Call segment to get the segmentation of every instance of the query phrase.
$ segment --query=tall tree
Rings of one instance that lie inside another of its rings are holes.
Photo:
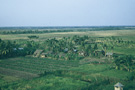
[[[133,61],[134,57],[130,55],[126,56],[124,56],[116,58],[114,62],[115,64],[116,69],[124,69],[128,71],[132,71],[134,66],[134,62]]]

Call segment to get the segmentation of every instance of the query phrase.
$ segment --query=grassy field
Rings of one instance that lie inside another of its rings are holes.
[[[12,34],[4,35],[0,35],[0,38],[4,40],[9,40],[24,39],[28,39],[27,35],[28,36],[34,35],[39,36],[39,39],[44,40],[42,39],[55,38],[68,37],[76,35],[82,36],[87,35],[93,37],[108,37],[115,36],[120,37],[126,40],[135,40],[135,31],[133,30],[112,30],[108,31],[94,31],[80,32],[65,32],[51,33],[36,34]]]
[[[9,90],[9,89],[16,90],[79,90],[86,89],[87,86],[88,88],[88,83],[86,82],[81,81],[72,79],[73,78],[64,78],[56,76],[51,75],[49,76],[44,77],[33,79],[33,80],[18,82],[18,83],[16,82],[12,84],[7,87],[8,89],[7,89],[3,87],[2,86],[2,90]]]
[[[102,88],[107,88],[106,90],[109,88],[109,90],[113,90],[113,85],[119,81],[121,81],[121,83],[127,83],[124,81],[127,81],[130,74],[129,72],[117,70],[113,69],[113,64],[89,64],[89,62],[82,64],[78,63],[81,61],[63,61],[47,59],[32,58],[26,57],[17,57],[19,58],[15,58],[5,59],[1,60],[0,65],[1,81],[0,79],[1,84],[0,86],[2,90],[8,90],[12,89],[17,90],[23,90],[21,89],[28,90],[26,89],[33,90],[40,90],[44,89],[51,90],[82,90],[86,89],[95,90],[95,89],[100,90],[97,88],[104,89]],[[46,72],[44,71],[49,72],[44,76],[40,76],[40,74]],[[110,82],[108,83],[110,84],[106,83],[106,84],[102,82]],[[94,86],[98,85],[100,86],[96,87]],[[129,83],[131,84],[131,80]]]
[[[17,70],[21,71],[28,72],[36,74],[44,73],[42,72],[47,71],[62,70],[69,69],[69,68],[78,66],[78,64],[79,66],[78,61],[63,61],[55,60],[47,59],[33,58],[25,57],[22,57],[18,58],[12,58],[4,60],[1,60],[0,64],[0,68],[1,67],[8,69]]]

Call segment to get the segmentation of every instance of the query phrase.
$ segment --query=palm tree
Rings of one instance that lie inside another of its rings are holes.
[[[115,60],[114,62],[115,64],[116,69],[119,69],[123,70],[124,69],[130,72],[130,70],[131,72],[133,68],[132,67],[134,66],[134,62],[133,61],[134,57],[130,55],[128,56],[123,56],[116,59]]]
[[[105,56],[106,56],[106,52],[107,46],[105,43],[103,46],[103,48],[105,52]]]

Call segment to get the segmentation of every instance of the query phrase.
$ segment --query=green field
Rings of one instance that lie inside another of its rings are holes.
[[[124,90],[135,90],[135,75],[133,70],[129,72],[125,70],[121,70],[115,69],[115,65],[114,63],[115,59],[103,56],[85,56],[81,59],[75,60],[54,59],[56,58],[52,56],[46,58],[32,57],[34,55],[24,55],[26,56],[21,56],[6,58],[0,58],[0,90],[114,90],[114,86],[112,86],[118,82],[122,83],[124,86]],[[95,42],[103,42],[98,44],[98,48],[97,51],[98,51],[102,50],[103,46],[102,43],[109,45],[106,51],[107,52],[111,52],[115,53],[119,55],[131,55],[135,56],[135,30],[109,30],[105,31],[99,31],[69,32],[59,32],[35,34],[1,34],[0,37],[1,39],[6,41],[9,40],[12,42],[14,41],[21,46],[25,46],[23,45],[28,41],[33,41],[40,44],[41,45],[45,45],[42,43],[48,39],[51,39],[56,38],[56,40],[62,40],[64,36],[65,38],[66,36],[68,42],[72,37],[76,35],[82,37],[85,35],[95,40]],[[28,36],[33,36],[31,35],[35,35],[40,37],[37,39],[29,39]],[[119,39],[124,42],[119,43],[118,41]],[[114,36],[116,40],[111,40]],[[111,47],[114,46],[113,50],[109,47]],[[92,47],[94,47],[94,44],[91,44]],[[87,41],[90,39],[86,40]],[[130,43],[127,42],[129,41]]]
[[[12,34],[0,35],[0,38],[4,40],[9,40],[24,39],[28,39],[28,37],[26,36],[35,35],[39,36],[39,39],[43,40],[44,39],[52,38],[56,37],[54,38],[68,37],[76,35],[82,36],[87,35],[93,37],[109,37],[113,36],[120,37],[126,40],[135,40],[134,37],[135,39],[135,31],[133,30],[111,30],[107,31],[94,31],[80,32],[63,32],[49,33],[34,34]]]
[[[0,63],[1,69],[3,68],[5,71],[1,72],[3,71],[1,70],[0,73],[5,75],[7,76],[3,76],[1,74],[1,88],[2,90],[11,89],[16,89],[14,90],[22,89],[27,90],[28,88],[31,90],[35,90],[46,89],[53,90],[54,88],[58,90],[60,89],[69,90],[67,89],[76,90],[80,90],[84,89],[93,88],[92,90],[96,89],[95,88],[93,85],[97,85],[100,84],[100,87],[96,87],[98,88],[108,88],[106,90],[109,88],[111,88],[110,90],[113,90],[113,83],[114,85],[117,81],[121,81],[121,83],[126,83],[127,80],[130,75],[130,73],[125,71],[116,70],[111,67],[114,65],[110,64],[107,65],[103,64],[98,64],[100,65],[94,64],[87,64],[87,63],[79,65],[79,62],[77,61],[61,61],[46,59],[39,59],[24,57],[18,57],[20,58],[15,58],[3,60],[2,59]],[[40,77],[39,75],[40,73],[44,73],[45,70],[47,73],[44,77],[44,75]],[[131,81],[127,81],[130,83],[132,82]],[[22,80],[25,79],[29,81]],[[128,83],[126,87],[130,86],[128,85]],[[61,74],[58,73],[61,71]],[[36,79],[31,79],[31,78],[35,78]],[[132,81],[133,84],[135,82],[133,81]],[[105,82],[106,82],[106,84],[102,83]],[[59,87],[64,86],[61,88]],[[104,86],[104,87],[102,86],[103,84]],[[17,79],[12,79],[15,78]],[[109,85],[108,83],[109,81]]]

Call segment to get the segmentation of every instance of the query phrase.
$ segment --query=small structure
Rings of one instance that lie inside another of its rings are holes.
[[[18,50],[23,50],[25,48],[18,48]]]
[[[122,85],[122,84],[118,82],[118,83],[114,85],[114,90],[123,90],[123,86],[125,85]]]
[[[107,51],[106,56],[111,57],[113,54],[114,53],[108,52]]]
[[[88,41],[85,43],[90,44],[94,44],[96,42],[94,41]]]
[[[65,47],[64,52],[68,52],[68,48],[66,48]]]
[[[18,50],[16,49],[18,48],[13,48],[14,51]]]
[[[19,50],[24,50],[24,48],[13,48],[14,51]]]
[[[42,58],[43,58],[47,57],[47,53],[43,53],[39,56]]]
[[[80,56],[85,56],[85,53],[82,51],[80,51],[78,52]]]
[[[43,51],[44,50],[36,50],[33,55],[33,57],[39,57],[40,55]]]
[[[74,52],[77,52],[77,49],[73,49]]]

